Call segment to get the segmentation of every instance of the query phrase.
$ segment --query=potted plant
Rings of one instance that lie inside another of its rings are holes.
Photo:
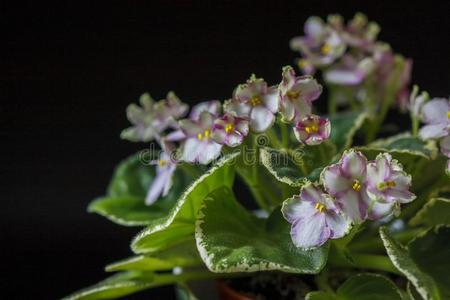
[[[378,25],[359,13],[346,24],[339,15],[330,15],[326,21],[313,16],[305,22],[304,36],[292,38],[290,47],[303,55],[296,62],[300,72],[291,66],[282,67],[280,82],[272,85],[255,75],[236,87],[229,99],[223,102],[213,100],[199,103],[190,109],[171,91],[164,100],[154,101],[148,93],[139,98],[140,105],[130,104],[126,114],[132,126],[122,132],[121,137],[134,142],[142,142],[151,146],[122,161],[116,169],[106,194],[89,204],[89,211],[97,213],[120,225],[143,227],[130,243],[134,256],[106,266],[106,271],[117,273],[100,283],[70,295],[67,299],[112,299],[161,285],[177,284],[180,299],[195,299],[189,284],[196,281],[215,279],[221,299],[450,299],[450,278],[447,273],[450,268],[450,201],[449,197],[450,103],[448,99],[430,97],[416,86],[410,91],[411,60],[393,52],[389,45],[377,40]],[[248,209],[240,203],[242,185],[235,185],[239,181],[245,183],[259,209]],[[324,88],[328,92],[327,112],[320,113],[315,106]]]

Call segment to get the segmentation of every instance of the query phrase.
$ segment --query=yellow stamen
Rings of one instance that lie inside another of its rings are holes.
[[[327,43],[326,43],[322,46],[321,51],[322,53],[326,55],[330,53],[332,49],[331,47],[332,46]]]
[[[447,112],[447,116],[450,120],[450,111]]]
[[[286,94],[287,96],[290,100],[294,100],[298,98],[300,95],[300,91],[296,92],[292,91],[288,91]]]
[[[260,105],[262,103],[260,97],[258,96],[253,96],[250,100],[251,105],[254,106]]]
[[[378,183],[377,187],[379,190],[383,190],[387,188],[391,188],[396,186],[396,183],[393,181],[388,181],[384,182]]]
[[[324,205],[320,203],[316,203],[315,208],[317,210],[320,212],[324,212],[326,209],[325,205]]]
[[[305,127],[305,131],[309,134],[313,133],[317,133],[319,129],[317,124],[312,124],[310,125]]]
[[[228,123],[225,127],[225,132],[228,133],[232,132],[234,129],[234,124],[229,123],[229,125]]]
[[[162,167],[166,165],[167,161],[166,163],[166,160],[162,160],[162,159],[158,161],[158,165]]]
[[[198,140],[202,140],[204,138],[209,138],[211,134],[210,130],[206,130],[202,133],[198,133],[197,136]]]
[[[357,192],[359,192],[361,190],[361,186],[362,187],[360,182],[358,181],[360,180],[355,180],[357,179],[353,180],[352,187],[352,189],[356,191]]]

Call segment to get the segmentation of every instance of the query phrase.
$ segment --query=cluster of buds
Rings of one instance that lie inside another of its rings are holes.
[[[180,101],[173,92],[168,93],[167,98],[156,102],[147,94],[142,95],[140,101],[142,107],[131,104],[127,110],[128,119],[134,126],[123,131],[122,138],[132,141],[150,142],[154,140],[159,143],[163,151],[160,159],[152,162],[157,166],[157,175],[149,190],[146,203],[151,204],[161,196],[165,196],[169,191],[176,166],[175,158],[188,163],[208,164],[219,157],[223,147],[238,147],[250,133],[259,134],[271,129],[279,112],[281,122],[291,124],[295,135],[300,143],[308,145],[317,145],[329,138],[331,127],[328,119],[312,114],[312,104],[322,94],[322,87],[311,75],[297,76],[292,67],[288,66],[282,69],[282,80],[280,84],[269,86],[266,81],[253,75],[243,84],[238,85],[232,94],[231,99],[225,101],[223,105],[219,100],[213,100],[199,103],[192,108],[188,117],[183,119],[188,110],[188,106]]]
[[[298,59],[297,64],[304,74],[314,74],[317,69],[321,70],[325,81],[330,84],[347,87],[353,92],[351,97],[362,102],[371,101],[384,98],[388,86],[395,84],[395,96],[401,109],[406,109],[409,93],[408,88],[412,67],[412,61],[394,54],[389,45],[376,39],[380,29],[376,23],[368,21],[365,15],[358,13],[345,25],[341,16],[337,15],[329,15],[327,22],[318,17],[309,17],[304,26],[305,35],[293,38],[290,43],[291,49],[300,52],[302,58]],[[350,101],[348,94],[342,95],[335,96],[338,101]],[[366,83],[370,84],[375,89],[368,89]]]
[[[376,220],[399,212],[400,204],[411,202],[417,197],[409,191],[411,184],[411,176],[404,172],[402,166],[387,153],[379,154],[374,161],[370,161],[359,151],[349,150],[344,153],[339,162],[325,168],[321,174],[320,183],[323,188],[316,184],[308,183],[302,187],[300,195],[289,199],[284,202],[282,210],[285,219],[292,224],[291,231],[292,240],[296,246],[304,248],[314,248],[322,245],[329,239],[339,239],[348,233],[352,224],[358,224],[367,219]]]

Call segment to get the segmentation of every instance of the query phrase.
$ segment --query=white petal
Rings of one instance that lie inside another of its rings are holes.
[[[314,215],[317,211],[314,206],[314,204],[308,201],[301,200],[299,197],[294,197],[288,199],[284,202],[281,210],[285,219],[292,224],[296,221],[302,219],[308,219]]]
[[[365,156],[361,152],[355,151],[345,151],[341,159],[342,167],[343,172],[349,177],[354,178],[361,178],[365,177],[366,171],[367,160]]]
[[[167,178],[167,177],[164,173],[159,176],[156,176],[153,181],[150,187],[146,197],[145,204],[149,205],[153,204],[159,197],[163,192],[163,190],[165,186]]]
[[[268,109],[273,113],[277,113],[279,109],[279,96],[278,89],[275,87],[270,87],[268,90],[267,94],[264,95],[262,100],[264,104],[264,106]]]
[[[431,124],[444,123],[448,123],[448,118],[447,114],[450,110],[450,103],[447,99],[441,98],[437,98],[429,101],[423,106],[422,110],[424,122]]]
[[[372,220],[377,220],[382,218],[392,213],[395,204],[394,202],[388,203],[384,203],[376,201],[374,201],[370,210],[368,214],[368,218]]]
[[[198,160],[200,164],[207,164],[211,162],[213,160],[219,157],[221,151],[222,145],[212,141],[205,141],[203,144],[202,149],[198,157]]]
[[[203,143],[196,138],[192,137],[194,138],[189,138],[183,143],[182,147],[181,158],[179,158],[183,161],[190,162],[198,162],[198,158],[200,155],[202,151],[204,151],[203,147]]]
[[[450,128],[450,125],[445,123],[441,123],[437,124],[433,124],[424,126],[420,129],[419,134],[420,138],[424,140],[431,139],[433,139],[443,137],[448,135],[450,131],[449,126]]]
[[[366,204],[361,199],[360,193],[350,190],[338,196],[337,200],[346,216],[353,221],[357,223],[361,222],[365,217],[367,210]]]
[[[255,106],[252,110],[250,116],[250,127],[251,127],[253,131],[257,132],[257,133],[266,131],[269,127],[273,125],[275,118],[275,117],[272,112],[265,107],[260,105],[259,106]]]
[[[344,191],[348,190],[351,186],[352,182],[341,174],[339,164],[334,164],[324,169],[321,174],[321,182],[325,188],[330,194],[335,195]]]
[[[323,245],[327,241],[331,234],[330,229],[326,226],[325,217],[325,213],[318,213],[311,217],[312,218],[298,220],[298,221],[294,223],[291,229],[291,237],[295,246],[299,247],[304,248],[310,248],[317,247]]]
[[[331,231],[331,235],[330,238],[335,239],[341,238],[342,237],[349,231],[351,222],[346,218],[342,215],[334,212],[328,212],[326,216],[326,220],[327,224]]]

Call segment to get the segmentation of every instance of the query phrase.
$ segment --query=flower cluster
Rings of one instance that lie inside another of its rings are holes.
[[[390,85],[395,84],[395,96],[401,109],[406,109],[409,94],[408,87],[412,66],[412,61],[401,57],[393,53],[390,47],[386,43],[376,40],[380,29],[376,23],[368,21],[365,15],[358,13],[346,25],[340,15],[329,15],[327,22],[318,17],[309,17],[304,26],[305,35],[293,38],[290,43],[291,49],[299,52],[303,56],[296,62],[304,74],[314,74],[317,69],[321,70],[325,81],[338,87],[345,87],[349,89],[338,90],[336,95],[337,101],[346,102],[356,99],[365,103],[368,108],[367,102],[385,98],[388,95],[382,95]],[[378,89],[368,89],[365,84],[369,82]]]
[[[411,184],[411,177],[403,171],[402,166],[387,153],[379,154],[374,161],[370,161],[359,151],[349,150],[344,153],[339,162],[323,169],[320,178],[320,183],[323,187],[310,183],[303,186],[299,196],[286,200],[283,205],[282,212],[287,221],[292,224],[291,233],[292,240],[297,247],[308,248],[321,246],[329,239],[335,239],[343,237],[349,231],[351,224],[358,224],[367,219],[376,220],[398,212],[400,204],[411,202],[415,199],[415,195],[409,191]]]
[[[127,117],[134,126],[123,131],[122,138],[132,141],[148,142],[154,140],[159,143],[163,151],[160,159],[152,163],[157,166],[157,176],[149,190],[146,203],[151,204],[160,196],[166,195],[170,188],[173,175],[176,169],[175,153],[179,160],[190,163],[208,164],[218,158],[224,146],[231,147],[239,146],[250,133],[259,134],[271,129],[276,120],[276,114],[281,113],[280,121],[292,124],[294,133],[300,143],[308,145],[317,145],[329,138],[331,127],[328,119],[312,114],[313,101],[317,100],[322,92],[322,87],[311,75],[297,76],[291,66],[285,66],[282,71],[282,79],[280,84],[269,86],[266,81],[253,75],[243,84],[238,85],[232,94],[232,98],[228,100],[222,105],[220,101],[214,100],[199,103],[192,108],[188,118],[182,119],[188,110],[188,106],[180,101],[173,92],[168,93],[167,98],[156,102],[147,94],[142,95],[140,101],[142,108],[132,104],[127,109]]]

